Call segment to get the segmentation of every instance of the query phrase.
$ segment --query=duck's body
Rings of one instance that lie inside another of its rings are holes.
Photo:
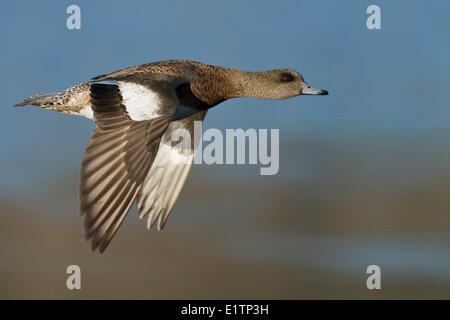
[[[80,214],[85,216],[85,231],[87,239],[92,239],[91,248],[104,251],[136,198],[141,217],[148,216],[148,228],[158,222],[158,230],[163,227],[188,174],[197,142],[193,142],[188,151],[173,147],[171,137],[174,130],[182,128],[190,132],[193,138],[194,121],[202,121],[208,109],[228,99],[239,97],[249,97],[267,99],[283,99],[303,94],[325,95],[326,91],[315,89],[304,83],[302,76],[293,70],[282,69],[259,72],[248,72],[236,69],[218,67],[187,60],[169,60],[132,67],[95,77],[92,81],[75,86],[59,93],[38,95],[27,99],[16,106],[31,104],[44,108],[93,119],[97,126],[86,149],[82,164],[79,194],[80,200]],[[183,161],[173,162],[174,157],[182,157]]]

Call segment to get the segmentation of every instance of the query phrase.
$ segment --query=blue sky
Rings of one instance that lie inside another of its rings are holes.
[[[173,58],[190,59],[212,64],[254,70],[288,67],[297,70],[314,86],[326,89],[331,93],[326,97],[300,97],[283,101],[269,101],[238,99],[226,102],[209,112],[205,127],[230,128],[280,128],[280,139],[308,136],[319,139],[337,139],[341,137],[364,136],[381,143],[397,139],[420,140],[424,147],[432,142],[434,136],[450,137],[449,53],[450,1],[351,1],[340,1],[56,1],[1,1],[0,6],[1,76],[0,143],[3,184],[0,191],[5,195],[8,189],[40,175],[47,175],[49,170],[56,175],[78,168],[83,151],[94,125],[88,120],[29,107],[20,109],[11,107],[23,98],[39,93],[59,91],[97,75],[132,65]],[[366,28],[366,7],[371,4],[380,5],[382,15],[382,30],[371,31]],[[82,30],[66,29],[66,7],[75,3],[81,7]]]

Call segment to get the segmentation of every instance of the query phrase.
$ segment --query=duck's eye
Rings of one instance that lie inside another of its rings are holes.
[[[292,74],[288,73],[283,73],[280,78],[281,82],[289,82],[294,80],[294,78]]]

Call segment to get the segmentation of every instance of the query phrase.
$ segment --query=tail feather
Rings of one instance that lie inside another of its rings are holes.
[[[58,103],[60,99],[59,97],[60,93],[50,93],[48,94],[39,94],[28,98],[23,100],[22,102],[15,104],[15,106],[19,106],[32,105],[38,106],[58,104]]]
[[[83,108],[90,105],[89,94],[89,83],[84,83],[70,88],[64,91],[57,93],[40,94],[30,97],[15,105],[17,107],[28,105],[32,105],[47,109],[70,114],[79,115],[84,115],[82,112]]]

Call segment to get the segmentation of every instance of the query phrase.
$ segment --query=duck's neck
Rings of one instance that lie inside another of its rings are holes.
[[[272,99],[270,87],[270,82],[265,72],[249,72],[238,69],[214,67],[201,75],[195,82],[191,83],[192,90],[196,96],[206,103],[212,106],[216,105],[221,102],[228,99],[240,97],[246,97],[264,99]]]
[[[249,72],[237,69],[234,69],[235,75],[232,80],[239,89],[239,95],[236,97],[247,97],[261,99],[275,99],[274,92],[272,88],[273,82],[269,76],[267,71],[255,72]]]

